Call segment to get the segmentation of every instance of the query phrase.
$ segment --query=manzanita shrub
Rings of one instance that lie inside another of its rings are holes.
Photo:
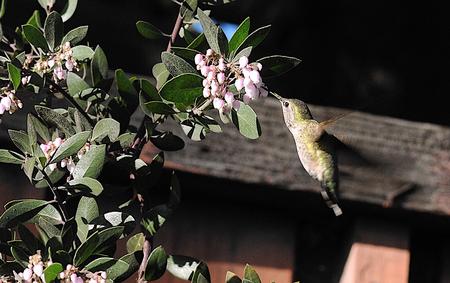
[[[209,16],[208,6],[229,1],[187,0],[178,3],[180,11],[171,35],[165,34],[148,22],[138,21],[137,31],[146,38],[168,40],[168,47],[161,55],[161,62],[153,66],[154,82],[138,77],[130,77],[121,69],[110,72],[106,55],[100,46],[92,47],[83,43],[89,27],[83,26],[67,31],[63,25],[73,14],[77,5],[77,0],[68,0],[63,11],[54,11],[55,0],[37,0],[45,11],[35,11],[25,25],[15,28],[0,24],[0,119],[19,112],[28,118],[22,129],[9,129],[9,135],[17,150],[0,149],[0,162],[19,165],[34,187],[51,192],[53,200],[24,199],[7,202],[0,217],[0,282],[121,282],[136,273],[138,282],[157,280],[167,271],[177,277],[197,283],[211,282],[207,264],[189,256],[167,255],[162,246],[152,247],[152,239],[180,202],[179,184],[174,173],[163,169],[165,151],[177,151],[184,147],[184,140],[170,132],[160,130],[160,125],[169,119],[177,122],[190,139],[200,141],[211,133],[220,134],[223,124],[234,124],[240,133],[251,140],[262,135],[257,116],[250,105],[253,100],[266,97],[269,90],[263,79],[284,73],[301,62],[296,58],[274,55],[251,61],[251,53],[269,33],[270,25],[251,31],[249,17],[241,23],[230,40]],[[251,266],[246,266],[243,280],[229,272],[226,282],[260,283],[260,279]],[[149,141],[160,150],[149,164],[139,158],[143,147]],[[130,125],[131,116],[140,111],[146,114],[138,128]],[[126,238],[126,254],[116,254],[117,240]],[[204,30],[199,36],[189,29],[198,20]],[[184,39],[185,46],[173,46],[178,35]],[[0,20],[7,8],[4,0],[1,4]]]

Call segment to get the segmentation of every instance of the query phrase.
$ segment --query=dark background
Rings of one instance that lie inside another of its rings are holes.
[[[253,52],[253,59],[272,54],[284,54],[298,57],[304,60],[300,66],[281,78],[267,82],[272,89],[285,96],[300,98],[310,103],[343,107],[413,120],[449,125],[448,106],[444,99],[450,94],[450,18],[443,1],[411,2],[404,4],[399,1],[352,1],[348,0],[332,1],[257,1],[243,0],[213,9],[212,16],[219,20],[238,23],[247,16],[252,17],[252,30],[262,25],[273,24],[272,31],[267,40]],[[151,75],[151,66],[159,60],[159,52],[165,48],[166,43],[146,40],[140,37],[135,28],[135,22],[140,19],[150,21],[169,34],[176,18],[177,6],[169,0],[80,0],[77,13],[67,24],[68,28],[84,24],[90,25],[89,39],[90,45],[101,44],[108,56],[111,68],[122,68],[128,72]],[[23,23],[35,9],[39,9],[37,1],[25,0],[9,1],[9,8],[3,23]]]

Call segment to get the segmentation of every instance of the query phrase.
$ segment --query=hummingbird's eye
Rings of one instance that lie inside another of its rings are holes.
[[[289,102],[288,101],[284,101],[283,104],[284,107],[288,107],[289,106]]]

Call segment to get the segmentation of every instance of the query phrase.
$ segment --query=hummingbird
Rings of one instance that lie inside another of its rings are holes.
[[[320,182],[322,188],[321,194],[329,208],[332,208],[336,216],[342,215],[342,211],[338,204],[336,194],[339,185],[338,174],[337,159],[334,142],[337,138],[325,131],[326,126],[334,122],[337,118],[321,122],[314,119],[306,103],[297,99],[287,99],[282,97],[275,93],[270,93],[279,100],[281,104],[285,123],[294,138],[299,158],[304,168],[311,177]]]

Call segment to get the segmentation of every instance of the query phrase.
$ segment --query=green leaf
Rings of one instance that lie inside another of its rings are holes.
[[[159,95],[158,91],[155,86],[145,79],[139,79],[139,87],[142,91],[142,95],[144,96],[146,102],[149,101],[162,101],[161,97]]]
[[[97,203],[94,198],[82,196],[80,200],[76,211],[75,218],[77,225],[77,235],[81,242],[87,241],[86,240],[89,228],[88,224],[93,220],[99,216],[99,211]]]
[[[27,124],[26,122],[27,128],[27,132],[29,143],[31,149],[33,153],[35,149],[38,146],[37,141],[37,135],[32,118],[33,116],[29,113],[27,116]]]
[[[182,111],[192,105],[198,97],[202,96],[202,89],[203,91],[202,83],[203,79],[201,76],[194,74],[183,74],[173,78],[164,84],[160,91],[160,95],[167,100],[175,103],[178,109]]]
[[[62,15],[62,20],[65,22],[70,19],[73,15],[75,11],[77,6],[78,0],[67,0],[67,2],[63,10]]]
[[[39,29],[42,27],[41,19],[40,16],[40,12],[37,10],[35,10],[32,15],[28,20],[26,24],[29,24]]]
[[[93,130],[93,132],[91,140],[101,141],[106,137],[108,137],[109,141],[111,142],[115,141],[118,137],[120,133],[120,123],[115,120],[111,118],[104,118],[99,121],[95,126]]]
[[[74,96],[83,91],[90,88],[90,86],[79,76],[75,73],[71,72],[68,72],[67,77],[67,83],[68,91],[71,96]]]
[[[156,131],[150,136],[150,141],[158,148],[165,151],[177,151],[183,149],[185,144],[183,140],[169,131],[161,133]]]
[[[76,134],[70,137],[59,146],[49,162],[49,164],[59,162],[65,158],[73,155],[77,153],[86,143],[91,135],[91,131],[85,131]]]
[[[25,132],[13,130],[8,130],[8,131],[11,141],[15,144],[17,148],[25,154],[32,154],[32,149],[30,145],[29,136]]]
[[[12,205],[7,209],[5,211],[0,217],[0,228],[10,228],[14,227],[18,223],[22,223],[33,217],[37,212],[45,207],[49,203],[43,200],[39,200],[27,199],[28,200],[23,200]]]
[[[75,252],[73,260],[73,264],[78,267],[81,267],[84,262],[90,257],[92,256],[99,243],[100,238],[99,237],[99,232],[97,231],[87,238],[86,241],[81,244]]]
[[[53,206],[53,205],[49,204],[42,209],[38,212],[36,214],[34,217],[27,221],[29,223],[37,224],[41,218],[45,220],[47,222],[53,225],[60,225],[64,223],[64,222],[61,215],[57,209]]]
[[[181,6],[180,9],[180,14],[183,18],[183,20],[185,23],[192,20],[195,12],[197,10],[198,4],[198,0],[186,0],[184,1],[183,1]]]
[[[34,169],[37,159],[36,157],[31,157],[26,159],[23,165],[23,170],[25,174],[32,183],[33,180],[33,175]]]
[[[49,48],[46,40],[42,32],[37,28],[32,25],[28,24],[22,26],[22,29],[26,39],[28,42],[37,48],[41,48],[43,51],[48,52]]]
[[[234,63],[238,62],[240,58],[244,56],[249,57],[252,51],[253,47],[251,46],[250,46],[243,49],[235,55],[232,61],[230,62]]]
[[[161,101],[149,101],[151,102],[144,103],[142,107],[143,112],[147,115],[157,114],[168,115],[174,114],[177,113],[172,107],[165,103]]]
[[[17,90],[21,82],[21,69],[20,69],[12,64],[8,62],[7,67],[9,76],[9,80],[12,82],[14,89],[15,90]]]
[[[115,71],[115,75],[118,91],[120,95],[123,99],[127,106],[127,108],[130,114],[132,114],[136,109],[139,103],[139,98],[135,88],[133,86],[130,80],[127,76],[123,70],[119,69]]]
[[[58,12],[54,11],[47,16],[44,26],[44,33],[45,39],[46,39],[51,50],[53,50],[60,45],[64,34],[64,30],[63,23],[61,16]]]
[[[205,126],[199,123],[197,123],[191,120],[185,120],[180,123],[183,131],[191,140],[195,141],[199,141],[204,139],[206,134],[206,130]]]
[[[229,48],[230,52],[236,51],[238,47],[242,44],[248,35],[249,34],[250,26],[250,19],[248,16],[239,26],[236,30],[229,42]]]
[[[126,213],[118,211],[111,211],[113,212],[108,212],[96,218],[91,221],[91,225],[93,225],[94,229],[98,229],[103,228],[120,226],[124,228],[123,233],[124,236],[128,235],[134,230],[135,226],[135,219],[130,215]]]
[[[188,280],[192,279],[194,273],[200,263],[201,262],[197,259],[190,257],[178,255],[172,255],[168,257],[167,264],[167,271],[171,273],[174,276],[180,279],[184,280]]]
[[[85,269],[91,271],[91,272],[104,271],[109,268],[115,264],[117,260],[113,258],[109,257],[101,257],[92,261],[85,266]]]
[[[17,153],[16,152],[4,149],[0,149],[0,163],[18,164],[22,164],[24,161],[24,157]]]
[[[219,29],[209,16],[208,16],[199,8],[198,7],[197,14],[197,15],[202,26],[206,39],[208,43],[211,48],[212,49],[219,54],[223,54],[220,43],[219,42]]]
[[[92,272],[102,271],[106,271],[107,275],[107,279],[111,281],[116,281],[117,278],[128,272],[129,264],[121,259],[116,259],[108,257],[102,257],[94,260],[87,264],[85,268],[86,269]],[[116,282],[122,282],[122,280]]]
[[[197,74],[197,70],[191,65],[182,58],[176,55],[169,52],[162,52],[161,57],[162,62],[164,63],[167,69],[172,76],[176,76],[187,73],[193,74]]]
[[[17,230],[21,240],[22,240],[25,245],[30,252],[34,253],[38,250],[44,251],[46,249],[45,248],[42,242],[35,237],[34,234],[23,225],[19,224]]]
[[[23,268],[27,267],[28,263],[29,256],[24,249],[17,246],[11,246],[11,253],[16,262],[17,262],[22,265]],[[8,243],[11,244],[11,242]]]
[[[118,260],[117,260],[115,264],[106,270],[107,276],[108,279],[112,281],[116,281],[117,278],[121,277],[128,272],[129,266],[130,265],[126,262],[120,259]],[[118,281],[116,282],[120,282],[122,281]]]
[[[70,46],[74,46],[85,38],[87,34],[88,30],[88,26],[81,26],[74,29],[73,29],[66,34],[62,40],[62,44],[65,44],[66,42],[70,42]]]
[[[164,37],[164,33],[160,31],[160,30],[150,23],[145,21],[138,21],[136,24],[137,29],[140,34],[145,38],[150,39],[157,39],[163,37]]]
[[[148,211],[144,214],[141,220],[141,224],[147,231],[151,236],[155,235],[157,231],[161,228],[167,219],[172,213],[173,211],[170,209],[165,205],[159,205],[154,207]]]
[[[71,136],[75,134],[75,130],[69,121],[64,116],[60,114],[56,111],[47,107],[39,105],[35,106],[36,111],[43,120],[48,124],[56,127],[60,130],[66,134],[66,136]]]
[[[90,47],[83,45],[79,45],[72,48],[72,55],[75,59],[80,61],[91,60],[94,54],[94,51]]]
[[[106,156],[106,144],[100,145],[91,145],[90,149],[83,155],[76,165],[73,174],[74,179],[77,179],[83,177],[97,178],[100,174],[103,168]]]
[[[269,25],[259,28],[250,34],[239,46],[236,50],[239,51],[247,47],[251,46],[254,48],[253,49],[259,45],[266,37],[269,34],[271,26]]]
[[[164,273],[166,269],[167,263],[167,255],[163,248],[159,245],[157,248],[152,251],[148,259],[145,271],[145,280],[152,281],[159,279]]]
[[[209,48],[208,43],[206,39],[206,37],[204,33],[202,33],[196,37],[187,47],[187,48],[196,50],[201,51],[207,51],[205,50]]]
[[[172,47],[171,50],[175,54],[187,60],[193,61],[197,53],[198,55],[199,51],[198,50],[180,47]]]
[[[48,221],[44,218],[40,217],[38,217],[38,225],[45,233],[49,239],[54,238],[59,242],[61,242],[60,239],[60,233],[61,231],[54,225]]]
[[[103,190],[103,187],[101,183],[95,179],[87,177],[81,177],[83,178],[79,178],[69,181],[70,189],[75,189],[83,192],[87,192],[93,196],[97,196],[101,194]]]
[[[133,253],[137,251],[141,251],[143,248],[145,237],[143,233],[139,233],[129,238],[126,244],[128,254],[129,253]]]
[[[229,52],[228,45],[228,40],[223,30],[220,26],[217,26],[217,41],[219,45],[220,51],[219,55],[220,54],[225,55],[223,56],[228,56],[228,50]]]
[[[42,123],[39,119],[32,114],[30,113],[29,115],[28,113],[27,124],[33,125],[32,126],[38,135],[43,139],[45,143],[49,142],[51,139],[49,131],[47,126]],[[30,140],[30,145],[31,143],[31,138]]]
[[[44,272],[44,276],[45,282],[50,283],[55,281],[58,277],[60,273],[64,270],[62,264],[60,263],[54,263],[45,268]]]
[[[116,226],[114,227],[110,227],[103,230],[99,232],[98,237],[99,235],[99,240],[98,245],[95,250],[96,255],[97,254],[101,254],[112,246],[114,246],[115,248],[116,242],[121,236],[124,230],[124,226]]]
[[[125,262],[128,264],[128,268],[127,272],[124,273],[118,277],[116,279],[117,282],[122,282],[126,279],[133,275],[138,269],[140,264],[142,261],[143,255],[142,251],[136,251],[136,252],[128,254],[125,255],[120,258],[120,260]]]
[[[1,1],[0,12],[0,19],[4,16],[6,9],[7,0],[3,0]]]
[[[167,80],[170,74],[166,67],[164,63],[158,63],[154,65],[152,69],[152,73],[155,78],[157,82],[156,88],[159,89],[162,87]]]
[[[247,280],[252,283],[261,283],[261,281],[258,275],[252,266],[251,266],[247,264],[245,267],[244,271],[244,275],[243,279]]]
[[[235,273],[228,271],[227,270],[225,283],[242,283],[242,281]]]
[[[275,77],[285,73],[296,67],[297,65],[301,63],[300,59],[293,57],[278,55],[274,55],[272,56],[268,56],[260,59],[256,61],[261,63],[263,67],[261,71],[261,75],[265,78]]]
[[[100,46],[97,46],[94,52],[91,63],[91,67],[92,85],[96,86],[99,83],[103,80],[107,78],[109,68],[108,63],[106,56],[104,52]]]
[[[207,266],[204,262],[200,262],[195,271],[192,277],[191,282],[194,283],[209,283],[210,281],[210,275],[209,270]]]
[[[54,184],[56,183],[64,177],[67,173],[67,171],[65,170],[61,170],[57,168],[56,168],[49,174],[48,175],[50,179],[52,184]],[[42,180],[42,175],[41,173],[41,178],[37,178],[35,179],[39,180],[35,185],[36,188],[40,189],[49,187],[47,180],[43,179]],[[38,174],[40,174],[39,171]]]
[[[240,102],[240,106],[238,111],[232,109],[232,120],[234,124],[242,135],[250,139],[255,139],[259,138],[261,134],[261,130],[259,122],[256,114],[250,106]]]

